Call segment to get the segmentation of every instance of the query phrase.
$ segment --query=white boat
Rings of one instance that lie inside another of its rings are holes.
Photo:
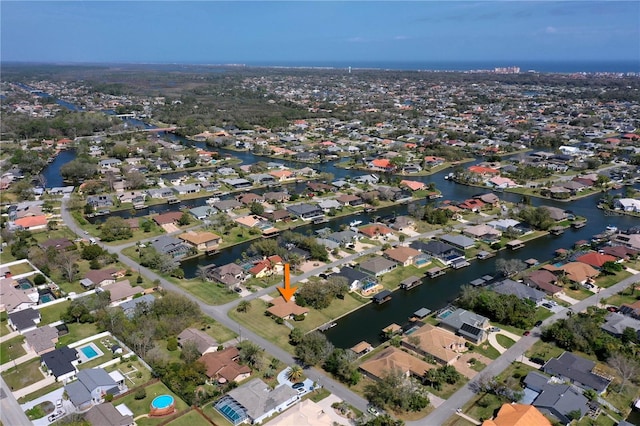
[[[211,205],[215,203],[220,201],[220,198],[218,197],[211,197],[206,200],[206,204]]]
[[[615,232],[619,229],[617,227],[612,225],[608,225],[606,228],[606,230],[611,232]]]
[[[354,220],[349,223],[350,228],[351,227],[355,227],[363,223],[361,220]]]

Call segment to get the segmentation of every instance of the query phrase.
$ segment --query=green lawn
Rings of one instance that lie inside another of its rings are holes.
[[[169,279],[174,283],[206,303],[213,305],[221,305],[230,302],[239,298],[238,294],[221,284],[210,282],[203,282],[198,278],[188,280],[184,279],[180,280],[176,279]]]
[[[609,297],[606,299],[606,303],[619,307],[623,304],[632,304],[639,300],[640,300],[640,293],[635,291],[633,295],[629,294],[629,290],[625,290],[625,291]],[[603,299],[601,303],[605,303],[605,299]]]
[[[261,335],[273,343],[283,348],[293,354],[293,348],[288,341],[288,337],[290,330],[283,324],[278,324],[271,318],[265,315],[265,311],[268,305],[262,300],[256,299],[251,302],[251,308],[246,313],[239,313],[234,309],[230,310],[228,314],[230,318],[244,326]],[[296,327],[306,321],[295,323]]]
[[[457,415],[453,415],[442,424],[442,426],[474,426],[475,424]]]
[[[462,376],[460,380],[456,384],[452,384],[444,383],[441,389],[437,390],[430,386],[424,386],[428,391],[433,394],[444,399],[448,399],[452,395],[465,384],[469,381],[466,377]]]
[[[497,342],[503,347],[509,349],[513,344],[517,343],[515,341],[510,338],[506,336],[501,334],[497,334],[496,337]]]
[[[28,402],[45,395],[59,388],[63,387],[63,383],[55,382],[36,391],[32,393],[18,399],[18,402],[21,404]]]
[[[101,343],[101,339],[97,339],[90,342],[94,343],[103,353],[103,355],[96,357],[85,363],[78,364],[78,369],[84,369],[93,368],[98,366],[114,358],[114,357],[110,349],[111,348],[107,348]],[[83,347],[89,342],[80,346]]]
[[[229,329],[218,322],[212,319],[211,317],[205,316],[201,323],[196,324],[192,325],[194,327],[206,332],[209,335],[218,341],[219,343],[223,343],[237,337],[237,333]]]
[[[105,368],[106,372],[118,371],[126,377],[129,377],[125,380],[126,384],[129,388],[133,388],[147,382],[151,379],[151,373],[147,368],[143,366],[139,360],[133,361],[129,359],[125,359],[125,360]]]
[[[193,410],[168,423],[168,426],[210,426],[209,421],[202,416],[198,411]]]
[[[3,378],[9,387],[14,390],[21,389],[44,379],[45,377],[40,368],[40,359],[38,357],[10,369],[2,373]]]
[[[9,270],[13,276],[23,274],[34,271],[34,270],[28,262],[23,262],[25,263],[20,263],[9,267]]]
[[[596,279],[596,285],[600,287],[606,288],[611,286],[633,275],[629,272],[625,270],[618,272],[614,275],[603,275],[597,278]]]
[[[613,420],[605,414],[601,414],[594,420],[586,416],[576,423],[577,426],[615,426],[618,422]]]
[[[545,342],[540,340],[531,348],[524,354],[530,358],[534,357],[542,359],[546,361],[559,356],[565,351],[551,343]]]
[[[478,353],[487,357],[494,360],[500,356],[500,354],[497,349],[495,349],[488,341],[477,345],[472,345],[470,349],[474,352]]]
[[[95,324],[87,323],[75,323],[66,323],[70,333],[60,337],[57,346],[58,347],[71,344],[72,343],[89,337],[98,333],[98,330]]]
[[[11,361],[16,359],[26,354],[26,352],[21,344],[24,342],[24,336],[18,336],[8,340],[0,343],[0,364],[4,364]]]
[[[134,414],[134,418],[140,415],[149,413],[150,405],[153,399],[157,396],[167,394],[173,396],[175,402],[176,412],[184,410],[188,408],[187,404],[176,395],[169,390],[161,381],[145,387],[146,397],[140,401],[135,399],[135,392],[120,398],[115,398],[113,402],[115,406],[124,403]],[[162,418],[141,418],[136,421],[139,426],[154,426],[166,420]]]
[[[379,282],[387,289],[394,290],[398,288],[401,281],[411,276],[422,276],[425,270],[430,268],[431,266],[420,268],[411,265],[406,267],[398,267],[380,277]]]
[[[214,402],[213,401],[206,404],[201,408],[207,418],[214,422],[218,426],[230,426],[233,424],[218,412],[213,406]]]
[[[320,389],[315,390],[310,394],[308,394],[308,398],[317,403],[318,402],[332,394],[331,393],[331,392],[324,388],[320,388]]]

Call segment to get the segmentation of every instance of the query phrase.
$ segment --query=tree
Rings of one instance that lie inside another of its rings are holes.
[[[633,359],[629,358],[625,356],[620,353],[615,353],[608,359],[607,364],[612,368],[620,375],[621,379],[620,389],[619,391],[620,393],[624,392],[624,388],[628,380],[633,378],[637,378],[640,371],[640,367],[638,363]]]
[[[298,382],[303,376],[303,371],[302,367],[296,364],[293,365],[289,367],[289,371],[287,373],[287,379],[292,382]]]
[[[357,423],[361,426],[402,426],[406,425],[404,421],[395,419],[385,412],[384,414],[372,418],[368,420],[363,423]]]
[[[60,251],[56,257],[56,263],[62,274],[69,283],[73,282],[78,272],[78,263],[77,265],[78,257],[75,252],[65,251]]]
[[[251,203],[250,207],[250,211],[252,214],[260,216],[261,215],[264,213],[264,206],[260,203],[255,201]]]
[[[260,369],[261,363],[261,358],[263,349],[256,344],[250,341],[246,340],[239,345],[239,351],[240,361],[251,367],[255,369]]]
[[[522,260],[518,259],[505,259],[501,258],[496,260],[495,264],[496,268],[496,271],[506,276],[512,276],[519,272],[524,271],[527,266]]]
[[[236,308],[237,312],[244,313],[246,313],[251,307],[251,302],[247,300],[242,300],[238,305]]]
[[[425,389],[415,385],[408,379],[404,375],[399,369],[393,369],[384,375],[375,383],[365,386],[365,397],[374,405],[380,407],[389,407],[395,411],[419,411],[426,407],[430,403]]]
[[[101,227],[101,239],[105,241],[113,241],[131,238],[133,234],[131,227],[126,221],[126,220],[118,216],[110,216]]]
[[[298,359],[305,365],[315,365],[321,362],[333,351],[334,347],[327,339],[325,335],[317,331],[314,331],[305,335],[295,349],[295,353]]]
[[[183,344],[181,353],[180,358],[187,364],[194,362],[199,359],[201,355],[196,343],[192,341],[188,341]]]
[[[323,368],[327,371],[335,375],[341,381],[350,385],[356,385],[361,378],[361,376],[355,364],[357,357],[353,351],[337,348],[328,356],[323,365]]]
[[[77,158],[64,165],[60,168],[60,172],[62,176],[65,180],[69,181],[76,185],[79,183],[92,176],[97,172],[97,168],[93,163],[88,162],[84,159]]]
[[[304,337],[304,332],[300,329],[296,327],[291,330],[291,331],[289,335],[289,340],[292,345],[297,345],[301,342],[303,337]]]

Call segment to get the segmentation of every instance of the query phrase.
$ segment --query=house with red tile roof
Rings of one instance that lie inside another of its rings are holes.
[[[499,170],[493,168],[475,165],[476,166],[471,166],[467,169],[472,173],[473,173],[484,176],[492,176],[497,175],[499,174]]]
[[[294,178],[293,173],[293,172],[289,170],[274,170],[267,173],[277,179],[279,181],[283,181]]]
[[[248,270],[248,273],[252,275],[257,278],[261,278],[267,276],[275,274],[282,273],[284,267],[284,263],[281,257],[277,255],[273,255],[259,261],[255,263],[253,267]]]
[[[593,251],[576,258],[576,261],[592,266],[599,269],[607,262],[615,262],[619,260],[615,257],[607,254],[603,254],[598,252]]]
[[[369,165],[370,168],[376,170],[387,171],[391,171],[395,169],[390,160],[385,158],[381,158],[379,159],[375,159],[370,162]]]
[[[411,190],[414,191],[420,190],[425,188],[426,184],[422,182],[418,181],[406,180],[402,180],[399,184],[400,187],[406,187]]]
[[[458,207],[464,210],[468,210],[474,212],[476,212],[482,209],[485,205],[485,203],[479,199],[471,198],[473,199],[468,199],[463,202],[458,204]]]
[[[373,239],[387,236],[393,234],[393,230],[385,225],[376,224],[372,224],[359,228],[358,231],[368,237]]]
[[[43,214],[38,216],[28,216],[17,219],[13,222],[15,225],[25,230],[34,230],[45,229],[47,225],[47,218]]]

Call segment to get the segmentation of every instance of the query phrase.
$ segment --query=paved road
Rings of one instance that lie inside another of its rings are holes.
[[[3,378],[0,377],[0,419],[3,425],[10,426],[30,425],[31,421],[27,417],[23,411]]]
[[[474,397],[474,393],[471,389],[473,384],[477,382],[481,377],[495,377],[504,371],[512,362],[522,359],[524,353],[532,347],[539,339],[540,328],[536,328],[529,336],[524,336],[503,354],[496,359],[475,378],[469,382],[429,415],[420,421],[405,423],[419,425],[437,425],[442,424],[450,417],[456,413],[456,409],[463,406]],[[581,312],[590,306],[594,306],[603,298],[609,297],[627,288],[630,284],[640,282],[640,275],[634,275],[609,288],[604,289],[599,293],[577,303],[570,308],[558,312],[544,321],[542,326],[547,326],[560,319],[565,318],[569,312]]]

